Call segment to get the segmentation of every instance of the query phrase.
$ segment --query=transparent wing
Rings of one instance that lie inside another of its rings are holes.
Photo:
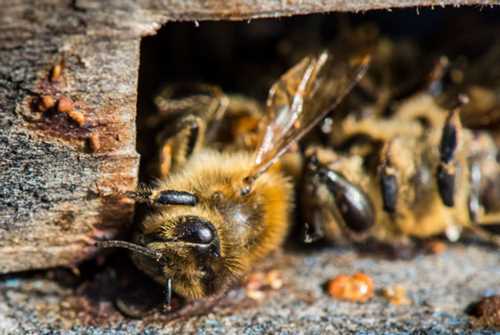
[[[267,124],[256,152],[255,164],[247,180],[252,181],[265,171],[286,152],[290,145],[302,137],[323,118],[339,104],[343,98],[361,78],[366,72],[369,61],[369,56],[347,58],[337,57],[324,50],[318,57],[306,57],[283,75],[270,89],[267,104]]]

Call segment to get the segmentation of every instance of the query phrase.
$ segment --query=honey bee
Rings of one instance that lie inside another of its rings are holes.
[[[141,222],[133,243],[122,241],[101,241],[96,246],[125,248],[132,251],[132,258],[137,267],[166,287],[168,306],[173,292],[189,301],[209,297],[225,291],[230,285],[239,281],[261,260],[272,251],[278,248],[286,236],[290,225],[290,216],[293,205],[292,183],[277,163],[293,143],[299,140],[330,111],[335,108],[367,70],[369,57],[337,57],[325,51],[317,56],[306,57],[284,74],[270,89],[258,137],[248,136],[249,140],[240,147],[218,147],[207,140],[214,132],[214,127],[220,127],[224,114],[231,102],[220,92],[209,89],[211,98],[201,105],[202,98],[178,99],[177,106],[194,112],[186,115],[162,136],[157,170],[160,177],[155,186],[127,194],[141,202],[149,204],[152,209]],[[254,142],[258,143],[251,149],[247,149]]]
[[[307,241],[323,238],[340,243],[345,241],[366,242],[372,240],[394,246],[410,246],[413,240],[445,234],[449,240],[455,241],[460,237],[462,230],[470,230],[484,238],[497,243],[500,224],[500,180],[499,153],[497,145],[488,131],[468,129],[462,125],[461,118],[464,109],[470,110],[470,103],[465,95],[453,108],[445,108],[438,104],[442,76],[449,61],[442,57],[429,77],[431,82],[422,90],[393,105],[394,110],[388,113],[390,99],[375,99],[375,104],[359,107],[359,111],[329,124],[326,143],[309,146],[306,152],[308,161],[304,179],[302,204],[304,216],[308,226]]]

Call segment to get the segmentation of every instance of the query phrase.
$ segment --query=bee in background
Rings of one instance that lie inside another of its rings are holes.
[[[133,260],[137,267],[166,287],[168,306],[173,292],[188,300],[192,300],[216,296],[241,279],[263,258],[281,245],[289,228],[293,194],[291,181],[281,170],[277,163],[293,143],[300,139],[341,101],[367,70],[368,58],[341,58],[325,52],[316,57],[306,57],[282,76],[270,89],[262,123],[257,126],[258,136],[253,135],[237,147],[224,147],[214,142],[231,100],[219,91],[212,91],[212,99],[200,105],[201,99],[181,100],[175,102],[184,109],[194,111],[175,124],[175,132],[170,129],[160,138],[161,146],[157,169],[160,179],[151,189],[145,189],[128,195],[141,202],[148,203],[153,210],[143,219],[132,243],[123,241],[105,241],[96,243],[100,247],[119,247],[131,250]]]
[[[398,104],[386,99],[374,99],[375,103],[358,106],[359,110],[331,123],[326,134],[326,143],[309,146],[306,152],[308,162],[303,184],[302,212],[308,225],[307,241],[323,238],[340,243],[347,241],[362,242],[372,240],[394,246],[410,246],[414,238],[421,239],[444,234],[453,242],[460,237],[462,230],[470,230],[488,240],[499,243],[500,221],[500,169],[498,161],[498,148],[489,131],[466,129],[461,122],[462,110],[471,108],[465,96],[454,108],[443,108],[437,102],[442,97],[441,82],[448,65],[447,58],[441,58],[430,77],[430,84],[418,93],[403,98]],[[377,103],[384,100],[383,108]],[[370,80],[370,73],[363,80]],[[367,86],[361,83],[360,88]]]

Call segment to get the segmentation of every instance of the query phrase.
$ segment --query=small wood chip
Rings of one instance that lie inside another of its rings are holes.
[[[81,127],[82,126],[85,124],[85,116],[80,112],[73,110],[67,113],[70,118],[79,126]]]
[[[266,273],[264,272],[257,272],[253,273],[248,277],[245,289],[247,297],[248,297],[254,300],[262,300],[265,296],[265,291],[272,290],[277,290],[283,287],[283,281],[281,272],[277,270],[272,270]]]
[[[399,285],[395,285],[395,286],[385,288],[382,290],[382,294],[389,302],[390,303],[394,305],[407,305],[411,303],[411,301],[408,297],[406,293],[406,289],[403,287]]]
[[[63,96],[59,98],[57,105],[57,111],[63,113],[70,113],[74,108],[73,102],[70,98]]]
[[[86,120],[85,121],[85,116],[80,112],[74,109],[74,105],[73,101],[69,98],[65,96],[61,96],[63,97],[60,97],[57,103],[57,111],[61,113],[66,113],[70,119],[74,121],[80,127],[84,125]]]
[[[49,95],[45,95],[40,98],[38,104],[38,111],[42,112],[42,113],[47,111],[55,106],[55,101],[53,97]]]
[[[366,274],[359,272],[351,276],[343,274],[335,277],[328,282],[327,289],[330,296],[337,299],[355,302],[361,302],[363,303],[367,301],[373,296],[374,286],[373,279]]]
[[[433,240],[435,241],[430,241],[425,244],[425,248],[424,249],[430,254],[440,254],[446,251],[447,247],[446,243],[443,242],[443,241]]]
[[[277,270],[272,270],[266,274],[266,281],[268,285],[269,285],[271,289],[276,290],[280,289],[283,285],[283,281],[281,272]]]

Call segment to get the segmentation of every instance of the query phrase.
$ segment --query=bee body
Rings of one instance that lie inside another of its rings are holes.
[[[276,169],[267,170],[253,185],[253,192],[247,195],[241,195],[242,180],[249,175],[253,157],[250,153],[242,152],[223,153],[211,150],[205,150],[193,156],[179,171],[159,182],[153,193],[153,197],[161,190],[169,189],[182,190],[198,195],[197,205],[191,206],[168,206],[150,215],[144,220],[136,241],[169,255],[164,269],[156,273],[151,273],[151,260],[138,254],[134,255],[134,260],[140,268],[149,273],[159,282],[164,283],[166,278],[172,278],[174,292],[190,299],[197,299],[217,293],[242,278],[257,261],[282,244],[288,229],[292,190],[290,181]],[[211,236],[204,241],[182,237],[183,231],[200,229],[200,225],[209,230]],[[173,237],[186,240],[170,244],[161,241],[170,241]],[[154,242],[148,241],[148,236],[154,236]]]
[[[351,240],[360,241],[371,239],[394,245],[411,243],[411,238],[422,239],[444,234],[451,240],[457,240],[464,229],[475,230],[488,228],[485,218],[490,211],[494,217],[499,209],[484,209],[486,185],[493,189],[497,189],[500,172],[496,158],[498,150],[493,140],[486,131],[472,131],[461,126],[458,109],[447,111],[438,106],[430,95],[419,94],[407,100],[391,117],[370,116],[355,120],[349,115],[332,129],[332,144],[350,143],[337,152],[326,146],[310,147],[308,151],[318,163],[310,164],[304,185],[305,197],[303,203],[306,219],[326,238],[340,243]],[[349,192],[358,194],[347,205],[340,200]],[[355,212],[344,209],[357,202],[362,204]],[[355,136],[365,135],[364,141],[351,141]],[[498,205],[498,201],[489,196],[490,201]]]

